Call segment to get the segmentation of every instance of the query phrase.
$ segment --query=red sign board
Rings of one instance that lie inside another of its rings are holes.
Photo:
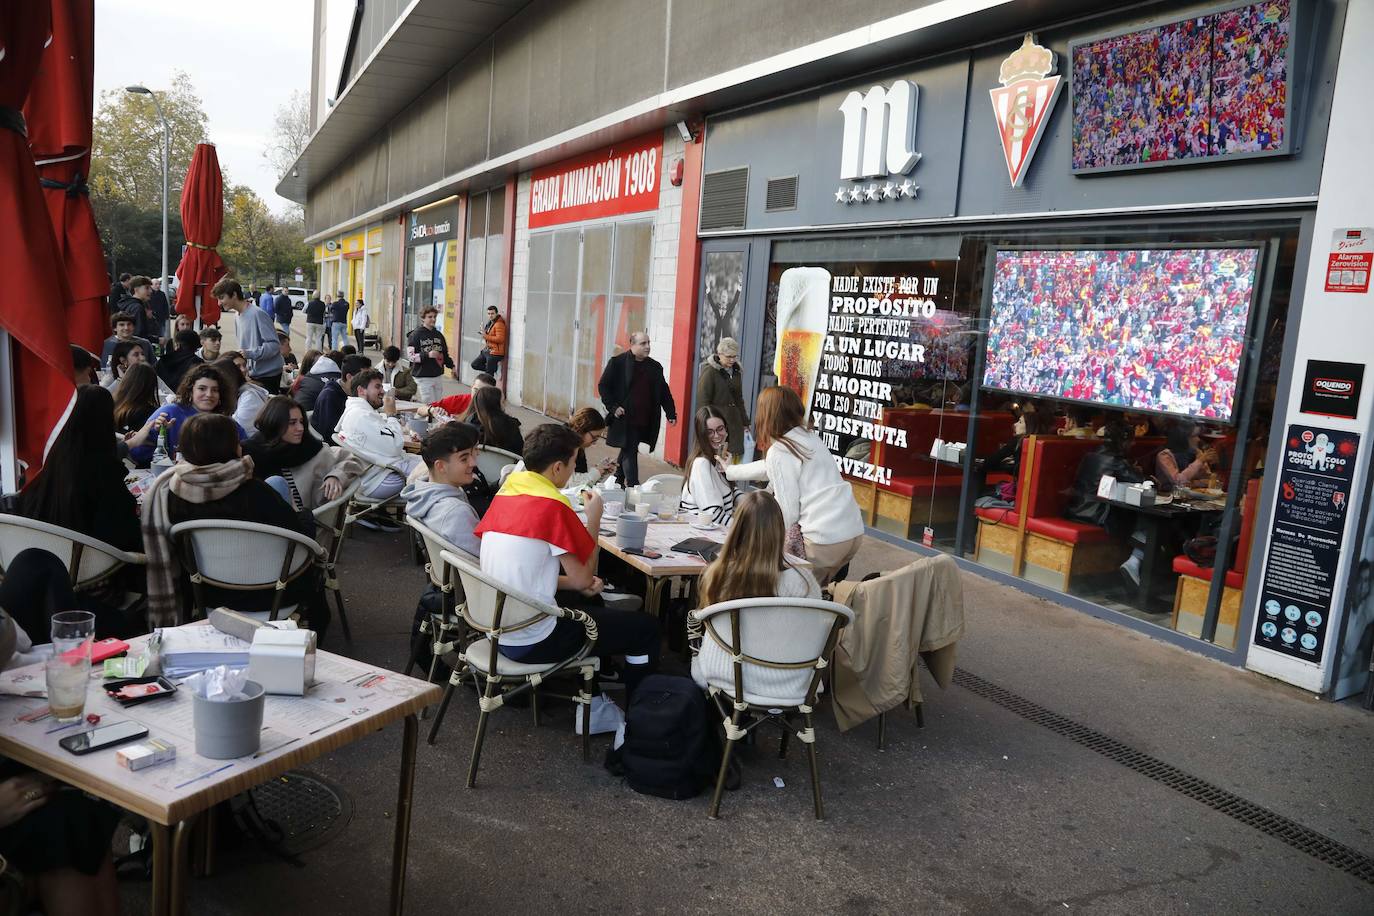
[[[1371,270],[1374,266],[1374,234],[1368,229],[1339,229],[1334,232],[1326,273],[1325,291],[1336,293],[1369,293]]]
[[[662,171],[662,132],[655,132],[533,171],[531,187],[529,224],[532,229],[560,224],[657,209]]]

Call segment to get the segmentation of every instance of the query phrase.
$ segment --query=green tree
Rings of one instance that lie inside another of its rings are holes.
[[[269,280],[273,273],[274,249],[277,243],[273,217],[257,194],[245,186],[226,186],[225,215],[223,236],[219,250],[231,273],[241,281],[254,285]]]
[[[274,238],[272,267],[276,282],[282,285],[294,284],[294,273],[297,268],[301,268],[307,284],[313,282],[313,249],[304,243],[304,220],[298,208],[291,208],[284,213],[273,216]]]
[[[93,122],[92,163],[90,181],[94,195],[117,198],[133,203],[142,209],[160,210],[162,132],[152,99],[147,95],[130,93],[121,88],[102,92]],[[174,75],[172,88],[158,92],[158,101],[169,126],[169,192],[171,213],[178,211],[181,189],[196,145],[207,140],[207,118],[200,99],[186,74],[179,71]]]
[[[88,179],[93,210],[112,271],[156,275],[161,266],[161,155],[162,133],[152,100],[146,95],[130,93],[121,88],[102,92],[94,118],[91,173]],[[175,270],[184,241],[179,212],[180,192],[196,144],[205,141],[207,118],[199,98],[185,73],[177,72],[171,89],[158,93],[158,101],[167,120],[170,140],[168,256],[170,270]]]

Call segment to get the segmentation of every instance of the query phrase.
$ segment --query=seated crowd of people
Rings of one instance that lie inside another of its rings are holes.
[[[565,423],[547,422],[526,432],[508,410],[493,377],[480,373],[470,392],[398,410],[397,401],[416,395],[416,384],[395,346],[384,349],[380,366],[350,349],[306,352],[292,371],[280,339],[224,352],[219,334],[174,329],[168,348],[136,337],[121,313],[102,361],[72,352],[79,388],[73,409],[41,469],[18,496],[13,511],[146,555],[146,566],[129,568],[100,591],[75,593],[63,563],[40,550],[24,551],[9,565],[0,588],[0,652],[17,664],[31,647],[48,641],[48,617],[57,610],[80,608],[95,612],[97,637],[131,637],[221,604],[250,613],[273,607],[273,592],[207,590],[196,603],[170,530],[181,522],[204,520],[250,521],[314,537],[314,509],[341,497],[356,481],[359,496],[381,502],[400,496],[406,515],[422,522],[500,582],[547,603],[584,611],[597,623],[596,654],[622,660],[627,698],[659,662],[660,622],[635,609],[640,603],[608,588],[597,546],[604,508],[599,485],[616,469],[615,458],[592,464],[586,451],[607,436],[607,418],[596,407],[579,408]],[[702,576],[702,602],[769,596],[813,597],[856,554],[864,529],[861,514],[832,457],[806,422],[801,401],[789,388],[768,388],[759,399],[753,426],[761,457],[748,465],[736,463],[723,415],[713,406],[699,410],[679,510],[727,527],[723,548]],[[516,662],[541,663],[563,659],[587,638],[580,622],[551,616],[499,636],[499,652]],[[320,569],[291,581],[280,599],[325,641],[331,620]],[[58,864],[81,869],[93,894],[107,894],[108,832],[102,815],[93,815],[96,855]],[[236,281],[222,280],[213,290],[227,309],[240,311],[240,328],[254,307]],[[487,481],[477,467],[480,448],[497,448],[514,456],[500,480]],[[145,481],[140,504],[126,482],[130,468],[146,467],[163,447],[172,463]],[[699,680],[730,661],[716,646],[707,646],[693,671]],[[4,791],[0,781],[0,851],[9,852]],[[147,597],[132,613],[117,599],[131,591]],[[580,489],[581,516],[573,509],[568,488]]]

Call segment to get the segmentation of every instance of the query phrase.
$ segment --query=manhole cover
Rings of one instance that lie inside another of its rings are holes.
[[[342,789],[318,775],[297,771],[290,771],[250,791],[260,815],[265,821],[275,824],[282,832],[281,848],[284,852],[295,854],[319,847],[335,837],[351,820],[354,810],[353,802]]]

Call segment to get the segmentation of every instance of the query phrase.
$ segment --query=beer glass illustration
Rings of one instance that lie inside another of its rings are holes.
[[[794,267],[784,271],[780,277],[777,310],[777,344],[774,370],[780,384],[797,392],[805,409],[809,413],[828,323],[831,274],[826,269],[817,267]]]

